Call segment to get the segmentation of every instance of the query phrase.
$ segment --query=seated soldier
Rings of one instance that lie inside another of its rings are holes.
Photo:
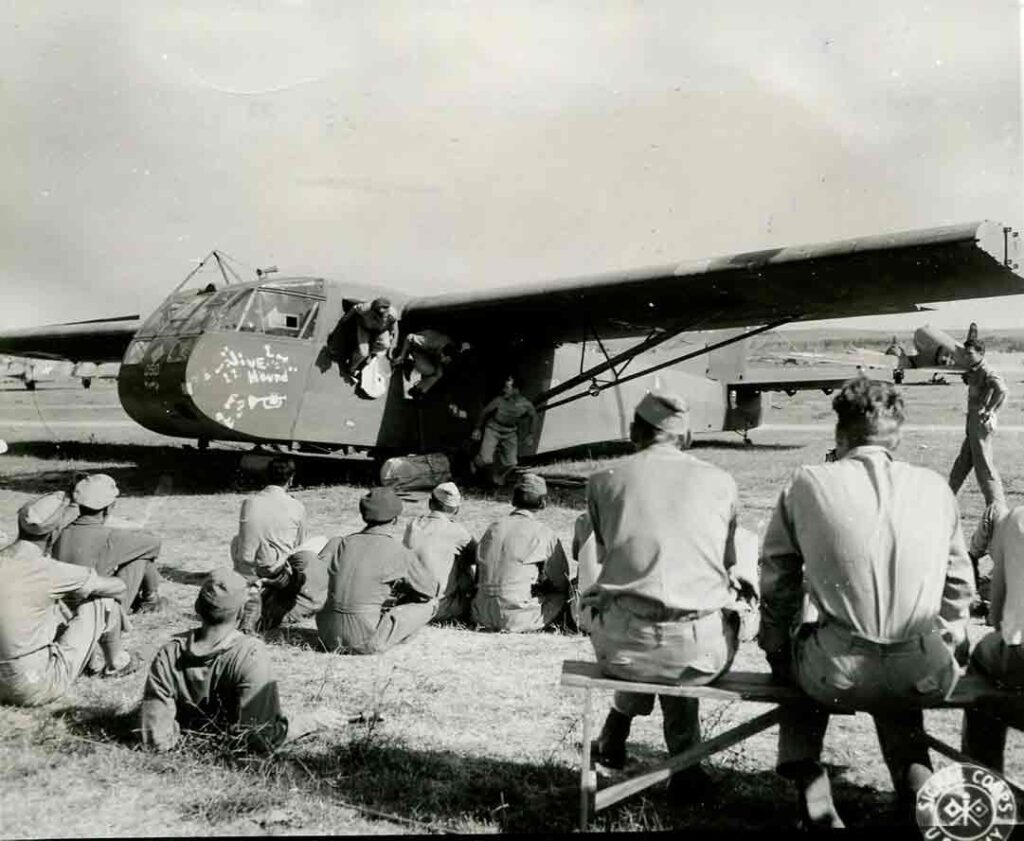
[[[965,644],[968,607],[973,591],[973,577],[953,493],[936,472],[893,459],[904,418],[903,399],[891,384],[860,378],[847,382],[832,402],[836,415],[836,462],[798,468],[780,497],[767,530],[762,551],[760,643],[776,677],[794,680],[817,703],[788,705],[780,722],[778,772],[796,783],[802,821],[813,826],[842,826],[832,800],[828,776],[820,761],[830,710],[868,710],[874,717],[879,742],[905,817],[911,813],[917,792],[931,774],[921,708],[946,698],[960,676],[954,653]]]
[[[65,563],[94,568],[100,575],[117,577],[126,583],[126,590],[119,599],[124,613],[158,611],[168,604],[158,593],[160,576],[155,564],[161,548],[161,540],[145,530],[110,526],[108,522],[119,494],[116,482],[108,474],[87,475],[74,485],[73,497],[80,514],[61,534],[55,543],[53,554],[55,558]]]
[[[95,649],[103,651],[106,665],[103,676],[117,677],[133,672],[139,663],[120,647],[120,609],[117,600],[126,590],[123,580],[98,575],[94,569],[62,563],[47,556],[53,537],[66,523],[67,499],[64,493],[50,493],[22,506],[18,513],[18,538],[0,552],[0,703],[34,706],[60,699],[83,672]]]
[[[291,458],[277,457],[268,466],[268,486],[243,500],[239,518],[239,530],[231,544],[231,555],[234,569],[250,583],[250,597],[243,612],[240,628],[245,632],[270,630],[283,622],[299,621],[313,615],[322,608],[326,597],[326,568],[318,553],[326,543],[325,537],[306,537],[306,515],[304,505],[288,493],[296,472],[295,462]]]
[[[1024,506],[1017,506],[1008,511],[1001,502],[995,502],[987,508],[971,541],[971,554],[981,557],[987,552],[993,560],[991,595],[988,623],[995,629],[980,640],[971,655],[971,668],[982,674],[999,687],[1019,691],[1024,690],[1024,559]],[[1024,721],[1019,702],[991,700],[965,710],[961,751],[998,773],[1003,771],[1005,743],[1008,726],[1024,727]]]
[[[602,672],[611,677],[671,685],[710,683],[729,669],[737,649],[740,619],[732,609],[737,584],[752,590],[753,567],[741,569],[734,552],[738,501],[736,484],[729,474],[680,450],[692,437],[688,407],[676,394],[649,392],[636,406],[629,435],[638,452],[620,464],[590,476],[587,487],[588,514],[593,527],[599,569],[595,584],[581,597],[582,605],[593,610],[589,635]],[[622,768],[626,760],[626,745],[633,717],[650,715],[655,701],[652,695],[618,691],[594,748],[596,760],[607,767]],[[682,753],[701,742],[698,699],[659,695],[665,741],[671,755]],[[696,798],[709,781],[698,765],[676,774],[669,785],[674,795]]]
[[[513,511],[501,520],[491,524],[480,539],[477,549],[477,585],[471,608],[472,619],[486,629],[517,632],[539,631],[558,620],[566,607],[569,593],[568,563],[560,541],[550,527],[535,518],[535,513],[545,507],[547,489],[544,478],[528,473],[521,476],[514,488],[512,496]]]
[[[372,654],[385,651],[409,638],[430,620],[435,610],[433,596],[437,589],[417,579],[417,557],[394,537],[403,503],[391,488],[377,487],[360,498],[359,509],[366,526],[361,532],[329,540],[320,556],[326,560],[328,573],[328,593],[325,605],[316,618],[321,643],[329,650],[357,654]]]
[[[153,660],[144,689],[141,710],[141,738],[144,744],[162,751],[174,746],[183,730],[221,732],[238,739],[246,748],[267,753],[283,742],[288,732],[288,720],[281,713],[276,682],[272,678],[269,656],[262,642],[238,631],[237,623],[248,596],[248,584],[242,576],[228,569],[216,569],[206,579],[194,604],[202,623],[200,627],[176,636],[162,647]]]
[[[412,577],[423,582],[437,601],[433,621],[441,622],[466,618],[473,584],[473,566],[475,562],[476,542],[467,530],[456,521],[461,503],[461,495],[457,486],[451,482],[445,482],[433,489],[429,501],[429,512],[410,521],[407,525],[403,541],[404,545],[416,554],[418,571]]]

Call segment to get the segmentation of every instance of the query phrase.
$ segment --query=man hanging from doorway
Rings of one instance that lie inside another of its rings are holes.
[[[412,398],[422,397],[443,376],[445,368],[450,364],[460,349],[447,334],[428,328],[406,336],[399,351],[395,356],[395,365],[402,365],[404,376],[408,382],[415,370],[421,378],[409,389],[408,395]]]
[[[351,321],[355,323],[355,348],[351,353],[347,361],[346,375],[354,382],[358,381],[361,370],[373,359],[390,351],[394,343],[397,332],[398,316],[389,299],[381,297],[369,302],[358,303],[350,308],[339,320],[335,333],[340,337],[342,326]]]

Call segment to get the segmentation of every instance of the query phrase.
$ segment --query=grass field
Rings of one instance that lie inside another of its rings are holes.
[[[145,674],[114,680],[82,679],[65,701],[35,711],[0,706],[0,834],[12,836],[569,831],[576,825],[580,698],[557,687],[561,660],[592,656],[587,638],[555,634],[500,635],[455,628],[426,628],[408,643],[378,657],[348,657],[318,652],[312,622],[269,641],[285,710],[303,724],[319,718],[326,726],[286,746],[270,759],[248,759],[194,739],[165,756],[139,751],[130,733]],[[20,391],[0,391],[0,419],[26,421],[0,428],[11,450],[0,458],[0,527],[13,534],[16,507],[36,493],[65,486],[72,470],[102,470],[114,476],[123,490],[116,514],[144,524],[165,540],[159,563],[171,607],[162,614],[137,618],[127,644],[148,660],[169,636],[194,624],[192,604],[204,572],[226,563],[244,489],[235,482],[231,450],[199,454],[136,428],[108,425],[123,418],[110,385],[100,383],[89,392],[42,388],[35,398]],[[771,730],[716,758],[708,767],[718,784],[714,798],[705,803],[671,803],[659,789],[601,814],[595,830],[786,828],[795,817],[790,792],[774,777],[775,735]],[[820,461],[832,445],[830,400],[818,393],[775,399],[749,448],[733,435],[699,441],[694,453],[732,472],[740,487],[743,524],[762,532],[778,493],[794,466]],[[833,718],[825,758],[832,766],[839,809],[852,825],[880,827],[892,819],[891,790],[868,717]],[[355,503],[372,478],[364,461],[304,470],[297,496],[306,504],[313,533],[346,534],[360,527]],[[941,426],[962,424],[964,389],[957,379],[944,388],[905,387],[910,424]],[[929,428],[907,431],[899,455],[946,473],[961,442],[958,430]],[[1024,496],[1023,433],[1007,430],[999,434],[996,448],[1011,504]],[[543,517],[569,543],[573,520],[584,504],[581,487],[558,487]],[[461,519],[476,535],[509,508],[504,496],[469,492]],[[636,722],[629,746],[639,760],[663,756],[659,713]],[[709,734],[751,713],[740,704],[704,703],[701,714]],[[959,712],[929,712],[930,731],[958,744]],[[966,531],[972,529],[983,507],[972,478],[960,496]],[[1014,397],[1000,415],[1005,426],[1021,425],[1020,371],[1008,378]],[[1006,772],[1019,778],[1024,770],[1024,743],[1012,733]],[[586,475],[598,461],[546,463],[540,472]],[[764,662],[754,643],[746,643],[734,667],[763,671]],[[60,422],[95,415],[97,423],[84,432]],[[426,510],[423,494],[406,504],[406,516]],[[771,424],[816,424],[814,429],[771,428]]]

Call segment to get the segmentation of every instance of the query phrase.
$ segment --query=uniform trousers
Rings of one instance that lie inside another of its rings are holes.
[[[86,600],[75,608],[65,624],[60,627],[54,641],[34,652],[11,660],[0,661],[0,702],[25,706],[38,706],[58,699],[63,696],[83,671],[100,639],[107,631],[121,628],[121,609],[118,602],[111,598]]]
[[[427,602],[405,603],[385,610],[371,609],[364,611],[343,613],[326,609],[317,614],[317,624],[320,641],[327,650],[353,654],[370,654],[381,653],[408,639],[430,620],[436,608],[436,602],[432,600]]]
[[[476,464],[481,467],[490,467],[495,481],[501,483],[509,471],[518,464],[518,452],[519,434],[518,427],[505,427],[487,423],[484,428],[478,453],[476,457]]]
[[[995,771],[1003,772],[1005,744],[1008,726],[1024,729],[1024,713],[1019,702],[994,699],[965,710],[962,739],[962,751]],[[978,643],[971,656],[971,669],[981,673],[998,687],[1020,691],[1024,689],[1024,646],[1006,644],[1000,631],[993,631]]]
[[[867,711],[872,714],[882,752],[897,791],[906,793],[906,774],[913,764],[931,767],[924,735],[922,708],[949,696],[960,674],[953,653],[937,630],[905,641],[880,643],[865,639],[836,624],[801,626],[794,641],[794,669],[798,684],[816,703],[786,705],[779,732],[778,771],[786,777],[803,762],[819,760],[831,710],[837,712]]]
[[[722,610],[686,615],[679,611],[671,611],[641,598],[620,596],[594,609],[590,637],[602,672],[611,677],[644,682],[674,685],[700,685],[710,683],[728,670],[737,651],[739,626],[738,616],[733,611]],[[663,715],[663,731],[670,754],[681,753],[700,741],[699,704],[697,699],[658,695]],[[648,715],[653,710],[654,696],[647,694],[616,691],[612,703],[614,709],[627,716]]]
[[[978,486],[984,497],[986,507],[998,501],[1005,503],[1004,491],[1000,476],[995,466],[993,450],[993,439],[994,431],[983,425],[976,412],[969,410],[966,427],[966,434],[960,450],[952,467],[949,479],[949,484],[954,493],[958,493],[963,483],[973,468]]]

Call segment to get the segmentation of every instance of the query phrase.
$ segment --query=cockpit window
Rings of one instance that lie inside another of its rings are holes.
[[[295,338],[309,338],[313,335],[320,302],[316,299],[298,295],[294,295],[272,289],[261,288],[257,290],[243,316],[238,328],[241,332],[256,332],[268,335]]]
[[[181,326],[197,309],[209,302],[211,296],[207,294],[197,294],[191,292],[177,295],[164,303],[150,318],[139,331],[138,336],[174,335],[178,333]]]

